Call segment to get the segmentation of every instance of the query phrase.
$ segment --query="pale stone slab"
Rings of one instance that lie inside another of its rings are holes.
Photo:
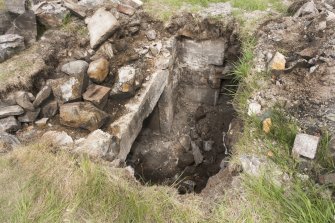
[[[299,155],[312,159],[314,159],[317,151],[318,144],[320,140],[320,137],[301,133],[299,135],[298,133],[295,139],[293,148],[292,153],[294,155]]]

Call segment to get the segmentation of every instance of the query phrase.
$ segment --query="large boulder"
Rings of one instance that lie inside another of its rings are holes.
[[[20,124],[16,119],[14,116],[9,116],[9,117],[1,119],[0,120],[0,132],[14,132],[20,129],[21,125]]]
[[[41,139],[47,143],[49,143],[54,146],[59,147],[68,147],[73,145],[73,141],[72,137],[67,134],[66,132],[48,131],[42,135]]]
[[[72,75],[83,74],[87,72],[88,66],[89,66],[87,62],[82,60],[75,60],[77,61],[72,61],[63,65],[61,68],[61,71],[69,75]]]
[[[0,9],[0,35],[1,35],[5,34],[7,30],[11,27],[13,20],[14,22],[15,17],[16,16],[14,16],[8,12],[5,11],[1,11]]]
[[[34,107],[38,107],[49,98],[52,92],[52,91],[51,87],[46,85],[46,86],[43,87],[36,96],[36,97],[33,103]]]
[[[0,38],[0,63],[11,57],[15,54],[25,49],[24,38],[24,37],[14,34],[8,34],[4,35],[1,35]]]
[[[4,0],[5,6],[7,10],[13,13],[18,14],[23,14],[25,12],[26,8],[26,0]]]
[[[17,105],[12,105],[14,106],[10,106],[0,107],[0,118],[3,118],[11,116],[15,116],[23,114],[24,112],[23,108]]]
[[[37,28],[36,17],[33,11],[29,10],[22,14],[17,17],[12,23],[12,24],[11,28],[7,30],[6,34],[16,34],[21,36],[24,37],[24,42],[28,45],[32,44],[32,43],[36,42],[37,34]]]
[[[79,153],[83,153],[87,154],[92,157],[97,158],[108,158],[105,156],[109,155],[111,148],[112,140],[112,136],[109,134],[99,129],[98,129],[89,134],[86,139],[80,139],[75,141],[75,146],[74,151]],[[114,155],[116,154],[112,154],[110,155]]]
[[[40,23],[47,27],[48,28],[52,28],[61,26],[63,24],[63,20],[65,19],[69,12],[67,9],[60,4],[58,4],[55,2],[45,2],[45,1],[33,6],[33,9]]]
[[[90,63],[89,67],[87,72],[90,79],[95,83],[102,83],[107,77],[109,73],[109,63],[105,58],[101,58],[99,59],[94,61]]]
[[[104,8],[99,8],[94,14],[94,15],[86,20],[87,23],[90,36],[90,42],[91,48],[95,48],[98,46],[113,34],[120,25],[116,18],[114,17],[112,13],[108,11]]]
[[[102,109],[105,107],[108,101],[109,94],[111,90],[110,88],[104,86],[96,85],[93,84],[88,87],[86,92],[83,95],[83,99],[92,103],[99,108]]]
[[[88,102],[74,102],[76,103],[65,104],[61,106],[60,107],[60,121],[63,125],[76,128],[81,128],[93,131],[100,128],[105,122],[108,118],[108,115],[104,112],[97,108],[95,106]]]
[[[19,91],[15,93],[15,99],[17,104],[26,110],[30,111],[34,111],[35,109],[34,105],[33,104],[30,99],[28,92],[23,91]]]
[[[18,140],[16,136],[9,134],[5,132],[0,132],[0,153],[3,152],[5,152],[14,148],[20,145],[20,141]]]

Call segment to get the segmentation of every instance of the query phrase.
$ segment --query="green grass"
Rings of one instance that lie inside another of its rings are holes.
[[[143,186],[133,180],[124,169],[111,169],[101,164],[96,164],[83,157],[75,157],[64,152],[55,153],[48,150],[45,145],[36,145],[24,148],[9,155],[0,157],[0,222],[120,222],[198,222],[202,219],[201,212],[191,199],[186,203],[180,201],[176,192],[173,188],[155,186],[149,187]]]

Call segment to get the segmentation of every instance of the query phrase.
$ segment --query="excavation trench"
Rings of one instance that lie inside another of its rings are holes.
[[[209,178],[219,172],[224,167],[232,147],[225,138],[230,124],[236,113],[232,105],[233,93],[236,89],[236,84],[233,80],[231,74],[234,63],[238,57],[239,44],[235,42],[231,43],[224,37],[202,40],[195,40],[184,37],[177,37],[173,45],[172,56],[173,62],[169,69],[169,76],[167,85],[153,111],[148,118],[144,120],[142,129],[135,141],[127,158],[127,164],[132,166],[135,170],[136,176],[142,183],[170,185],[176,186],[181,194],[192,192],[200,192],[206,185]]]

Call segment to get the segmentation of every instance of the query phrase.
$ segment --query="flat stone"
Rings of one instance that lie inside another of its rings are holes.
[[[156,39],[157,35],[157,34],[155,30],[150,30],[146,33],[147,39],[148,37],[148,40],[152,41]]]
[[[151,114],[167,84],[169,73],[166,69],[161,71],[158,71],[152,74],[150,79],[142,85],[142,87],[138,94],[135,97],[131,98],[125,106],[127,113],[122,116],[113,122],[109,127],[108,131],[113,137],[113,151],[118,151],[118,158],[124,161],[129,153],[133,143],[141,130],[142,129],[143,121]]]
[[[125,5],[128,5],[136,9],[140,8],[143,4],[144,3],[140,0],[121,0],[121,3]]]
[[[137,10],[132,7],[128,5],[120,4],[118,4],[116,10],[117,8],[117,11],[127,15],[132,16],[135,12]]]
[[[25,38],[24,39],[25,44],[30,45],[36,42],[37,34],[37,28],[36,17],[33,11],[29,10],[18,16],[12,23],[12,24],[11,28],[7,30],[6,34],[16,34],[21,36]]]
[[[99,8],[94,14],[92,17],[87,20],[87,24],[90,36],[90,42],[91,48],[95,48],[102,43],[113,34],[120,25],[116,18],[113,15],[113,14],[108,11],[104,8]],[[103,23],[100,21],[104,21]]]
[[[92,132],[84,139],[80,139],[75,141],[75,146],[74,151],[78,153],[83,153],[87,154],[92,157],[97,158],[103,158],[107,156],[111,151],[110,152],[112,141],[112,136],[109,134],[99,129]]]
[[[125,67],[121,67],[118,71],[118,75],[116,79],[115,84],[113,85],[111,93],[110,92],[111,97],[122,97],[122,95],[126,96],[133,96],[135,91],[135,89],[136,69],[134,67],[130,66],[123,66]]]
[[[58,109],[58,104],[56,100],[53,100],[48,102],[42,107],[42,111],[41,112],[43,117],[48,118],[54,117],[57,113]]]
[[[271,70],[285,70],[286,60],[284,55],[278,52],[277,51],[271,60],[268,65],[268,69]]]
[[[36,15],[40,23],[41,23],[48,28],[53,28],[61,26],[63,23],[63,21],[68,14],[69,13],[67,9],[60,4],[59,4],[52,2],[45,2],[45,1],[33,6],[32,8]]]
[[[14,132],[20,129],[21,128],[21,124],[18,122],[14,116],[9,116],[9,117],[1,119],[0,120],[0,132]]]
[[[82,60],[75,60],[77,61],[72,61],[63,65],[61,68],[61,71],[69,75],[74,76],[72,75],[85,74],[87,72],[88,66],[89,66],[87,62]]]
[[[109,63],[105,58],[101,58],[99,59],[94,61],[90,63],[90,64],[87,71],[89,78],[95,83],[102,83],[107,77],[109,73]]]
[[[15,99],[17,104],[23,108],[28,111],[34,111],[35,109],[34,105],[33,104],[30,100],[30,98],[28,94],[28,92],[20,91],[15,93]]]
[[[84,18],[86,17],[86,9],[87,11],[86,7],[83,6],[78,4],[71,0],[64,0],[64,7],[66,7],[68,9],[74,14],[83,19]]]
[[[21,144],[18,138],[15,136],[5,132],[0,132],[0,151],[1,151],[5,148],[12,149]]]
[[[256,115],[260,114],[261,112],[261,105],[259,103],[255,102],[251,102],[249,105],[248,110],[248,114],[249,116]]]
[[[18,117],[18,121],[22,123],[30,123],[34,122],[37,118],[39,114],[41,109],[39,108],[34,111],[27,111],[22,115]]]
[[[83,99],[92,103],[99,108],[102,109],[106,106],[111,89],[107,87],[92,84],[88,87],[86,92],[83,95]]]
[[[36,121],[35,120],[35,125],[39,127],[43,127],[46,126],[49,119],[50,118],[44,118],[40,119]]]
[[[24,38],[24,37],[14,34],[7,34],[5,35],[1,35],[0,38],[0,63],[8,59],[17,53],[24,50],[25,49]]]
[[[5,4],[7,10],[13,13],[17,14],[21,14],[25,12],[26,10],[26,0],[4,0],[4,4]]]
[[[46,143],[50,143],[51,145],[59,147],[63,147],[64,146],[69,147],[73,145],[73,141],[72,137],[67,134],[66,132],[62,131],[63,132],[52,131],[48,131],[42,135],[42,141],[45,141]]]
[[[51,87],[46,85],[46,86],[43,87],[36,96],[35,101],[34,99],[33,105],[34,107],[38,107],[49,98],[52,92],[52,91]]]
[[[88,83],[88,78],[86,74],[77,74],[79,75],[69,77],[52,80],[50,81],[48,85],[51,86],[55,97],[61,102],[71,102],[80,100],[82,97],[82,93],[86,90]]]
[[[0,118],[3,118],[11,116],[17,116],[23,114],[24,112],[23,108],[17,105],[12,105],[14,106],[0,107]]]
[[[198,165],[202,163],[204,158],[202,154],[200,149],[194,141],[191,142],[192,151],[194,158],[195,164]]]
[[[76,103],[65,104],[61,106],[60,107],[60,123],[63,125],[75,128],[81,128],[93,131],[100,128],[105,122],[108,118],[108,115],[104,112],[97,108],[89,102],[74,102]]]
[[[300,133],[298,134],[297,134],[295,139],[293,148],[292,153],[294,156],[299,155],[312,159],[314,159],[316,154],[318,145],[321,137],[309,135],[307,134]]]

